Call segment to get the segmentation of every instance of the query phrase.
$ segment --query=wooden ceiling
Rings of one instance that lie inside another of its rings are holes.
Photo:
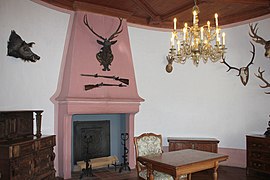
[[[74,11],[85,11],[107,15],[125,18],[128,22],[146,26],[171,29],[173,26],[173,19],[175,16],[178,20],[177,23],[178,27],[183,26],[184,22],[192,23],[192,9],[194,5],[194,0],[41,0],[47,3],[63,8]],[[205,24],[209,20],[214,24],[214,14],[218,12],[219,18],[219,25],[226,25],[251,19],[270,14],[270,0],[196,0],[200,10],[199,16],[200,24]]]

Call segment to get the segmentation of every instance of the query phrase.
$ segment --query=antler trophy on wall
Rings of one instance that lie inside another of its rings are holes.
[[[266,71],[262,70],[264,71],[260,71],[260,66],[258,69],[258,74],[256,74],[254,75],[266,84],[264,86],[260,85],[261,88],[269,88],[270,87],[270,83],[265,79],[264,80],[263,73]],[[265,94],[270,94],[270,92],[265,92]]]
[[[254,25],[250,24],[249,23],[250,29],[251,32],[249,34],[251,38],[252,36],[252,40],[257,43],[264,45],[265,51],[265,57],[270,58],[270,40],[268,41],[267,41],[263,38],[257,35],[258,28],[257,27],[257,22],[254,27],[252,26]]]
[[[88,22],[87,15],[84,15],[84,19],[83,21],[84,23],[92,33],[102,40],[103,41],[97,40],[97,43],[103,46],[101,48],[100,50],[96,55],[96,57],[97,59],[104,68],[101,70],[106,71],[110,71],[109,65],[110,66],[112,62],[114,57],[112,53],[111,46],[117,42],[117,40],[111,41],[115,38],[121,33],[123,29],[120,30],[120,28],[122,24],[122,19],[119,18],[120,22],[119,21],[119,25],[115,32],[108,38],[105,38],[97,34],[89,24]]]
[[[250,42],[253,48],[253,51],[249,51],[252,53],[252,57],[251,60],[247,66],[245,67],[238,68],[230,66],[227,62],[226,62],[224,57],[222,57],[223,61],[220,63],[224,63],[229,69],[228,68],[227,72],[231,70],[232,69],[237,70],[239,72],[237,76],[240,76],[241,81],[244,86],[246,86],[247,82],[248,84],[249,76],[249,67],[252,63],[253,64],[254,59],[255,55],[255,48],[254,44]]]

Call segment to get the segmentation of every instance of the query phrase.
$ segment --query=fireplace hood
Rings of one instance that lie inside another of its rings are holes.
[[[119,19],[107,16],[77,11],[72,17],[72,25],[69,30],[68,44],[61,68],[61,72],[58,85],[58,89],[52,99],[55,106],[55,132],[57,139],[57,144],[55,149],[56,155],[55,165],[58,175],[66,179],[71,178],[71,163],[72,115],[79,114],[107,114],[122,113],[127,114],[127,128],[130,138],[128,145],[129,150],[129,161],[131,169],[135,167],[133,138],[134,136],[134,119],[135,115],[139,110],[139,106],[143,99],[138,95],[133,64],[127,25],[124,19],[122,25],[123,31],[113,40],[117,40],[117,43],[111,46],[114,57],[110,67],[111,71],[105,71],[96,58],[96,54],[100,51],[101,45],[97,43],[98,37],[89,30],[83,22],[84,15],[87,15],[89,24],[99,35],[106,38],[110,36],[117,28],[119,24]],[[97,87],[87,91],[83,88],[87,84],[97,84],[101,83],[112,84],[119,84],[120,82],[113,79],[80,76],[82,74],[96,74],[106,76],[113,76],[128,79],[130,84],[125,87],[121,87],[113,86],[109,87],[105,86]]]

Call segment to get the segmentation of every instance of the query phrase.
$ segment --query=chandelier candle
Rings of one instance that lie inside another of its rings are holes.
[[[211,21],[207,21],[205,25],[199,26],[199,8],[196,4],[196,0],[194,2],[195,4],[192,11],[193,17],[192,21],[192,25],[190,26],[186,23],[184,23],[184,27],[178,31],[176,26],[177,24],[177,20],[175,17],[173,20],[173,28],[171,40],[171,45],[169,53],[167,56],[168,63],[166,67],[166,72],[172,72],[172,63],[174,62],[184,64],[187,59],[191,59],[197,68],[201,59],[205,64],[209,58],[212,62],[216,62],[222,59],[226,49],[225,44],[225,32],[222,33],[222,44],[221,41],[220,34],[220,30],[218,23],[218,15],[217,13],[214,15],[215,27],[211,27],[210,22]]]

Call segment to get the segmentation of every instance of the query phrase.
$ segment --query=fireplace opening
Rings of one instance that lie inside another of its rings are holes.
[[[74,150],[74,160],[75,162],[82,161],[86,159],[92,159],[94,158],[110,156],[110,121],[106,120],[107,121],[80,121],[74,122],[74,140],[73,144]]]
[[[73,133],[72,141],[72,161],[73,167],[79,161],[84,161],[87,157],[91,159],[95,158],[113,156],[117,156],[121,163],[123,152],[123,146],[121,143],[121,134],[127,132],[126,125],[127,121],[126,118],[126,114],[78,114],[72,116],[73,125],[72,129]]]

